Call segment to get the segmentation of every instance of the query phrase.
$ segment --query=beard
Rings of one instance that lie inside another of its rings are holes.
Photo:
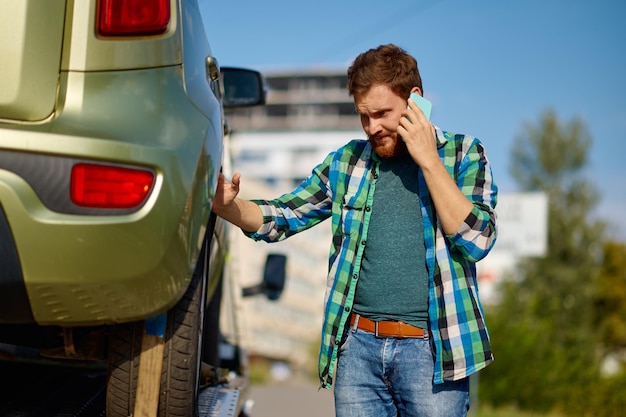
[[[381,134],[373,136],[368,136],[368,140],[373,149],[380,158],[392,158],[407,155],[408,151],[406,145],[399,135],[395,134]]]

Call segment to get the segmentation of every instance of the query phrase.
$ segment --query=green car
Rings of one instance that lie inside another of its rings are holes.
[[[194,415],[201,359],[214,364],[217,336],[213,328],[201,330],[211,309],[209,301],[217,299],[227,247],[226,226],[211,216],[212,199],[219,172],[227,159],[228,126],[224,118],[224,107],[264,104],[265,95],[262,77],[256,71],[220,67],[212,55],[196,0],[0,0],[4,20],[0,28],[0,193],[0,343],[32,346],[55,357],[109,361],[107,408],[108,416],[129,416],[133,411],[140,344],[147,325],[165,317],[163,333],[165,348],[159,411],[163,415]],[[187,394],[183,408],[172,404],[177,392]]]

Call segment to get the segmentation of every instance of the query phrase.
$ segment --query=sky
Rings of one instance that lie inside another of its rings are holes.
[[[520,192],[509,171],[512,144],[523,134],[528,123],[537,125],[545,111],[553,111],[562,125],[578,117],[584,124],[592,138],[587,177],[602,196],[593,214],[609,224],[608,236],[626,243],[626,153],[620,145],[626,143],[626,30],[626,1],[622,0],[506,0],[406,0],[400,1],[340,0],[291,1],[283,0],[255,0],[221,1],[198,0],[213,54],[221,65],[246,67],[266,72],[325,69],[345,70],[359,53],[382,44],[395,43],[417,59],[424,86],[424,94],[433,104],[431,121],[444,130],[472,135],[480,139],[486,147],[496,181],[501,192]]]

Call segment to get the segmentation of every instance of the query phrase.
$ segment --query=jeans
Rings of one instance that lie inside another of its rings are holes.
[[[368,332],[350,329],[345,340],[340,348],[334,389],[336,417],[396,417],[447,417],[466,416],[469,409],[469,378],[437,385],[433,384],[434,359],[429,340],[417,338],[398,339],[394,338],[379,338]]]

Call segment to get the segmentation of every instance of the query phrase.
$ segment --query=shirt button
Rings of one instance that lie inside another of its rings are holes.
[[[366,206],[365,210],[366,208],[366,212],[367,210],[368,212],[372,209],[371,208],[370,206]]]
[[[357,274],[353,274],[352,278],[355,280],[358,279],[358,275]]]
[[[362,240],[364,241],[361,241],[361,245],[365,246],[366,244],[366,240]]]
[[[347,306],[343,309],[347,312],[350,312],[350,307],[347,307]]]

